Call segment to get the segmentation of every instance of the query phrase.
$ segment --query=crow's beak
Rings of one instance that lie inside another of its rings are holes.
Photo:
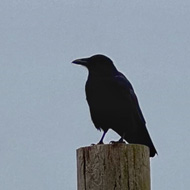
[[[87,67],[88,63],[88,59],[87,58],[83,58],[81,59],[77,59],[73,61],[72,62],[72,63],[82,65]]]

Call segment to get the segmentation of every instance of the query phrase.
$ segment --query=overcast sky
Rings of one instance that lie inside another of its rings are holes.
[[[102,134],[96,130],[91,121],[87,103],[85,99],[84,87],[87,75],[85,68],[70,64],[73,59],[87,57],[97,53],[105,54],[113,60],[117,68],[126,75],[133,85],[146,120],[147,126],[159,154],[151,160],[152,190],[175,190],[188,189],[190,185],[189,177],[190,169],[190,141],[189,137],[190,111],[190,0],[161,0],[157,1],[149,0],[95,1],[87,0],[0,0],[0,7],[0,189],[5,190],[76,190],[76,149],[99,141]],[[115,133],[110,131],[106,137],[105,143],[119,138]]]

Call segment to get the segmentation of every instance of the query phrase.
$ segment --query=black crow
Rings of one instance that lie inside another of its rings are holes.
[[[88,58],[77,59],[72,62],[73,63],[85,66],[88,69],[89,73],[85,88],[87,102],[88,102],[92,120],[96,128],[104,132],[99,144],[103,143],[104,137],[109,128],[118,133],[122,138],[117,142],[123,142],[124,138],[128,143],[141,144],[148,146],[150,149],[150,156],[153,157],[157,152],[154,146],[146,127],[146,123],[141,111],[136,95],[131,84],[125,76],[120,72],[116,68],[113,63],[111,59],[103,55],[95,55]]]

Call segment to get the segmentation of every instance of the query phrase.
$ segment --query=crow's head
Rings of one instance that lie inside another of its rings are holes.
[[[71,63],[73,63],[77,64],[82,65],[88,68],[90,74],[103,75],[110,75],[114,74],[117,70],[113,63],[111,59],[103,55],[99,54],[97,55],[95,55],[88,58],[84,58],[75,60]]]

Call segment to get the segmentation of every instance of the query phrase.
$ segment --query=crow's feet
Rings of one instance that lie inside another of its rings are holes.
[[[100,141],[96,144],[92,143],[91,146],[98,145],[103,145],[104,144],[103,141]]]
[[[121,138],[117,141],[110,141],[110,144],[116,144],[120,143],[124,143],[126,142],[122,139],[124,138]]]

